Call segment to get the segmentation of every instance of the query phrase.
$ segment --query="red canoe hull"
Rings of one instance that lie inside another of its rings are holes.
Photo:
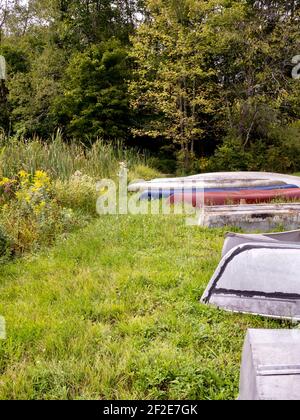
[[[216,205],[239,204],[241,203],[246,204],[267,203],[277,199],[281,199],[285,201],[289,201],[300,200],[300,189],[288,189],[284,190],[278,190],[260,191],[254,190],[230,192],[208,192],[204,194],[204,199],[205,205]],[[180,193],[172,195],[168,201],[172,204],[186,203],[191,204],[195,207],[201,207],[203,200],[203,193]]]

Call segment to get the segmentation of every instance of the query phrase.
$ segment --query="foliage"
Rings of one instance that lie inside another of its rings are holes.
[[[71,208],[75,210],[83,212],[83,214],[87,214],[91,215],[96,216],[96,203],[98,195],[96,189],[96,184],[95,180],[91,177],[83,174],[79,171],[76,171],[70,178],[67,183],[59,179],[55,182],[54,187],[55,195],[58,202],[61,206]]]
[[[52,187],[52,182],[46,173],[42,171],[37,171],[32,175],[22,170],[18,174],[14,179],[5,178],[0,181],[1,189],[0,193],[1,197],[1,205],[0,209],[1,219],[1,229],[10,239],[11,251],[15,254],[19,255],[40,245],[48,245],[52,244],[58,235],[68,231],[74,224],[79,223],[71,209],[60,206],[54,194]],[[2,240],[3,248],[5,245],[5,239]]]
[[[161,173],[157,170],[143,164],[139,164],[134,167],[130,172],[129,170],[129,180],[132,181],[142,179],[146,181],[161,177]]]
[[[66,70],[62,97],[56,99],[53,110],[54,116],[58,121],[58,125],[66,128],[66,134],[71,137],[82,138],[82,134],[91,138],[105,138],[115,139],[126,138],[127,134],[128,121],[130,113],[127,92],[126,78],[128,77],[127,70],[127,53],[119,42],[112,40],[111,42],[94,45],[85,51],[74,56]]]
[[[215,1],[151,1],[147,3],[152,18],[139,27],[133,39],[133,56],[136,62],[135,79],[131,84],[132,104],[139,113],[139,126],[133,130],[134,134],[150,135],[156,138],[166,137],[181,145],[178,162],[185,172],[194,172],[194,151],[204,157],[219,146],[223,139],[226,143],[217,151],[215,162],[221,154],[231,153],[235,162],[229,166],[235,169],[250,169],[252,165],[247,163],[247,153],[258,156],[261,145],[268,151],[271,143],[276,148],[276,134],[271,138],[269,133],[276,133],[280,128],[299,121],[300,84],[291,77],[291,61],[300,49],[298,32],[299,22],[299,2],[265,1],[220,1],[217,8]],[[285,170],[298,165],[297,159],[292,159],[289,165],[284,164]],[[279,166],[275,158],[267,163],[275,170]],[[233,150],[229,151],[228,137],[234,138]],[[240,156],[236,155],[238,143],[242,144]]]
[[[161,163],[157,167],[180,173],[192,173],[200,169],[197,161],[210,158],[223,144],[228,149],[228,137],[241,144],[242,152],[255,157],[248,163],[242,160],[239,169],[250,169],[259,158],[260,150],[273,154],[265,165],[275,170],[280,167],[286,170],[300,169],[296,155],[289,154],[289,161],[279,165],[278,133],[282,128],[291,127],[299,122],[300,104],[300,82],[292,78],[292,57],[299,55],[300,47],[299,35],[300,1],[257,0],[175,0],[73,0],[69,1],[18,0],[7,1],[0,18],[0,53],[6,57],[8,65],[8,80],[0,85],[0,130],[19,139],[37,136],[47,140],[58,128],[68,142],[75,140],[90,144],[101,138],[111,143],[120,138],[129,144],[141,145],[147,142]],[[173,147],[172,157],[162,157],[164,147]],[[262,161],[258,167],[265,167]]]
[[[232,171],[241,170],[264,171],[272,171],[280,173],[295,173],[300,166],[300,142],[299,144],[300,133],[299,124],[294,124],[289,126],[271,128],[264,141],[261,139],[251,143],[247,148],[243,146],[239,138],[233,136],[226,139],[222,145],[217,148],[214,156],[209,159],[203,171]]]
[[[135,166],[142,165],[151,166],[151,160],[145,155],[136,150],[127,148],[122,142],[115,142],[114,145],[98,140],[91,146],[76,142],[68,143],[64,142],[59,132],[45,143],[37,137],[30,140],[20,140],[16,138],[0,138],[0,174],[4,177],[13,177],[21,168],[32,174],[37,170],[41,169],[48,173],[51,178],[67,181],[78,171],[97,180],[104,178],[116,178],[119,168],[119,163],[125,161],[129,170],[134,170]]]
[[[164,137],[179,145],[181,149],[179,162],[182,159],[185,170],[189,171],[189,157],[194,154],[195,142],[203,139],[207,123],[212,120],[213,115],[216,111],[215,105],[218,97],[218,92],[212,81],[215,76],[215,71],[211,68],[205,68],[203,64],[207,45],[203,45],[201,38],[201,27],[191,31],[191,21],[195,18],[194,11],[188,6],[187,2],[181,1],[176,3],[168,1],[149,2],[149,8],[153,19],[141,26],[138,30],[133,42],[132,56],[137,64],[133,80],[130,86],[133,108],[141,115],[140,120],[141,126],[134,129],[134,135],[142,134],[156,138]],[[202,16],[197,9],[196,14]]]
[[[131,180],[142,177],[149,178],[160,176],[159,172],[147,166],[148,159],[134,151],[125,149],[121,143],[114,146],[98,141],[90,147],[74,143],[69,145],[63,142],[59,134],[48,143],[44,143],[37,139],[30,141],[20,141],[13,139],[2,139],[0,158],[0,256],[12,254],[19,256],[29,251],[53,244],[57,238],[85,225],[91,218],[96,216],[96,203],[97,199],[96,182],[104,178],[112,178],[116,180],[121,161],[125,161],[129,169],[129,176]]]

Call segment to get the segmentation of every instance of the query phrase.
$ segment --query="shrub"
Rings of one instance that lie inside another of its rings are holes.
[[[176,158],[170,158],[168,159],[164,157],[163,158],[159,157],[158,158],[154,158],[152,159],[153,165],[160,173],[167,174],[173,174],[176,172],[177,168],[177,163]]]
[[[206,165],[207,170],[212,171],[236,171],[247,170],[251,164],[252,157],[250,153],[244,150],[241,143],[238,139],[234,139],[228,138],[224,142],[216,151],[214,155]]]
[[[70,179],[69,181],[65,181],[57,180],[53,186],[57,200],[60,205],[64,207],[71,208],[74,210],[78,210],[84,213],[91,215],[96,215],[96,203],[97,199],[96,182],[92,177],[83,174],[78,170]]]
[[[63,207],[58,201],[55,195],[55,190],[52,182],[47,174],[42,171],[37,171],[32,175],[22,170],[12,179],[1,179],[0,185],[9,186],[9,194],[7,191],[7,187],[3,188],[0,194],[2,205],[0,208],[1,224],[1,228],[4,233],[4,237],[9,237],[11,241],[11,249],[14,254],[19,255],[25,252],[43,245],[48,245],[52,244],[58,235],[67,232],[75,226],[79,224],[78,216],[74,213],[72,209]]]
[[[239,138],[227,138],[223,143],[216,151],[213,157],[209,158],[209,162],[206,166],[206,171],[236,171],[240,170],[251,171],[266,171],[288,173],[296,172],[300,170],[300,125],[294,124],[294,125],[282,127],[269,127],[268,138],[254,140],[245,148]]]
[[[129,180],[131,181],[140,179],[149,180],[156,178],[158,178],[162,175],[158,171],[145,165],[140,164],[135,166],[134,166],[132,170],[130,170],[129,175]]]

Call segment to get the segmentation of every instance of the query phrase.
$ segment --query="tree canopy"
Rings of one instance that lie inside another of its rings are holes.
[[[288,171],[300,169],[300,84],[298,76],[300,5],[300,0],[113,0],[2,0],[0,11],[0,52],[8,62],[8,79],[0,92],[1,126],[5,132],[15,136],[39,136],[46,138],[59,128],[67,140],[94,140],[100,137],[108,141],[119,139],[144,147],[148,146],[161,156],[164,150],[178,160],[178,165],[186,171],[195,171],[213,169],[278,169]]]

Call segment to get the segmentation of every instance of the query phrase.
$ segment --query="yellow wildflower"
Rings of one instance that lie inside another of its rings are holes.
[[[42,201],[42,202],[35,206],[34,209],[35,214],[37,214],[37,215],[41,213],[45,207],[46,206],[46,202],[44,201]]]
[[[4,177],[0,182],[0,186],[6,185],[8,183],[12,181],[8,178]]]
[[[19,174],[18,174],[20,178],[24,178],[27,179],[29,178],[29,174],[24,170],[19,171]]]
[[[35,173],[33,183],[35,188],[38,189],[43,188],[43,187],[47,189],[49,187],[50,183],[50,179],[47,174],[47,173],[43,171],[37,170]]]

